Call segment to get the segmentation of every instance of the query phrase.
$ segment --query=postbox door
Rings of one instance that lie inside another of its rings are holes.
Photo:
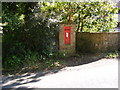
[[[65,27],[64,28],[64,43],[66,44],[70,44],[70,28],[71,27],[67,26]]]

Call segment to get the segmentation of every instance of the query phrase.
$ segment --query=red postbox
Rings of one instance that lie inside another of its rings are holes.
[[[70,28],[71,30],[70,26],[65,26],[64,29],[64,43],[66,44],[70,44],[70,31],[71,33]]]

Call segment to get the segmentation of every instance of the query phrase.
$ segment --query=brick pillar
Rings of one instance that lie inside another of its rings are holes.
[[[76,47],[76,33],[75,29],[76,31],[76,27],[75,23],[61,23],[60,25],[59,38],[59,51],[63,53],[66,53],[68,55],[74,55],[76,51],[75,49]],[[66,35],[65,29],[66,25],[68,27],[70,27],[70,41],[69,45],[68,42],[66,45],[65,40],[65,33]]]

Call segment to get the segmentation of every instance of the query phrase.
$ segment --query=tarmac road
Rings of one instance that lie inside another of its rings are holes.
[[[20,75],[22,76],[17,76],[3,77],[3,88],[23,88],[21,87],[28,88],[118,88],[118,60],[116,59],[101,59],[101,60],[87,64],[71,67],[67,67],[62,69],[62,70],[54,72],[54,73],[47,74],[39,73],[33,74],[35,73]]]

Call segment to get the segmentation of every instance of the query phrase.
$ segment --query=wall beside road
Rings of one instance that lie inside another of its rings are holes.
[[[77,52],[91,53],[102,52],[107,52],[114,51],[119,49],[120,51],[120,32],[109,32],[95,33],[81,32],[77,32],[76,39],[76,48]]]

